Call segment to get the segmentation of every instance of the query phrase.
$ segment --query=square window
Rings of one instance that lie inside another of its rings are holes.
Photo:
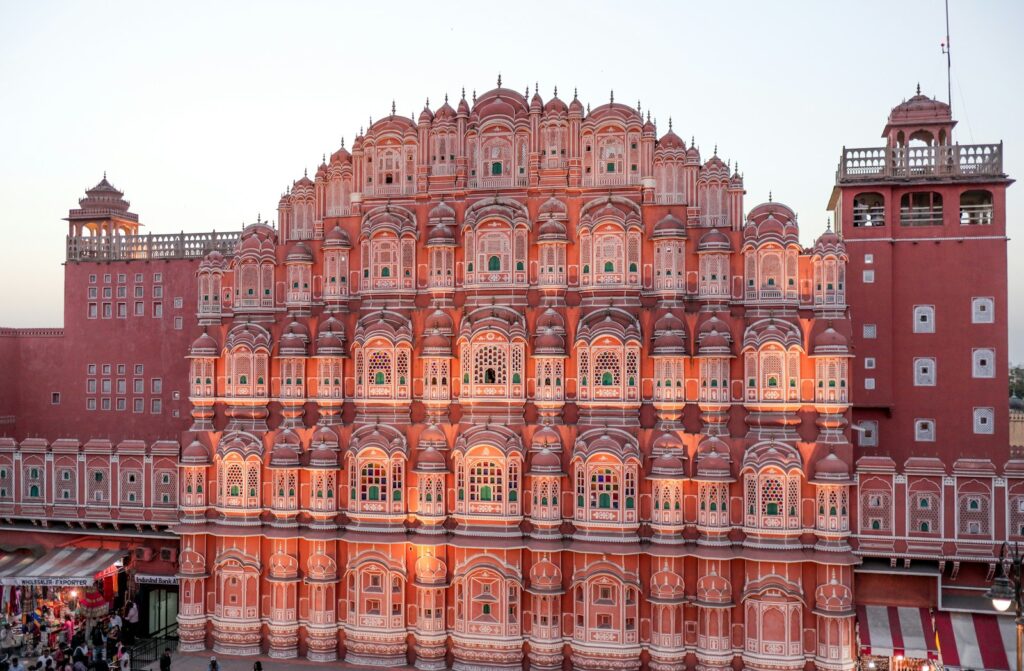
[[[110,379],[103,379],[101,389],[102,387],[102,393],[107,394],[111,393],[112,386],[111,385],[112,383]]]
[[[183,330],[183,318],[180,316],[174,316],[174,330]]]
[[[112,298],[112,288],[110,287],[104,287],[103,290],[102,294],[104,299],[108,299]]]
[[[101,409],[108,412],[111,408],[111,398],[103,398],[101,401]]]
[[[111,303],[102,303],[102,315],[104,319],[108,319],[112,318],[112,312],[113,312]]]
[[[87,410],[93,411],[96,410],[96,399],[94,398],[88,398],[87,401]]]
[[[179,309],[183,307],[183,298],[181,297],[175,297],[174,300],[174,307],[175,309]]]
[[[873,357],[866,357],[864,360],[864,368],[868,370],[874,370],[876,367],[876,359]]]
[[[110,375],[112,372],[112,365],[110,364],[104,364],[102,367],[102,371],[103,375]]]
[[[127,275],[123,273],[119,273],[117,276],[117,281],[120,285],[125,283],[127,279]]]
[[[919,357],[914,359],[914,386],[934,386],[936,383],[936,363],[934,358]]]
[[[162,411],[162,402],[160,398],[151,399],[151,414],[160,414]]]
[[[144,399],[140,398],[134,398],[133,401],[133,413],[144,413]]]
[[[163,286],[154,286],[152,292],[153,298],[163,298]]]
[[[90,303],[88,306],[88,310],[87,315],[89,319],[98,319],[98,307],[96,303]]]
[[[144,316],[144,301],[136,301],[134,305],[134,315],[139,317]]]
[[[144,298],[144,286],[139,285],[134,287],[134,298]]]
[[[121,411],[126,411],[126,398],[116,398],[116,410]]]
[[[143,274],[141,273],[136,273],[134,277],[134,282],[139,283],[143,281]]]
[[[97,281],[97,275],[95,274],[90,274],[89,277],[89,283],[94,285]]]
[[[143,374],[144,366],[143,364],[135,364],[134,369],[134,374],[137,375],[141,375]]]
[[[919,305],[913,307],[913,333],[935,333],[935,308],[931,305]]]
[[[127,317],[127,304],[123,302],[119,302],[117,305],[117,316],[119,319],[123,319]]]
[[[875,339],[877,336],[877,324],[863,324],[863,337],[866,339]]]
[[[104,283],[110,283],[112,278],[111,274],[107,273],[106,275],[105,273],[103,279]]]
[[[162,318],[162,312],[163,314],[162,306],[162,302],[154,302],[152,306],[152,318]]]
[[[97,381],[95,378],[87,379],[87,394],[95,394],[97,390]]]
[[[152,280],[154,284],[158,284],[162,282],[162,273],[157,272],[153,274],[153,278]]]
[[[935,423],[933,419],[915,419],[915,440],[922,442],[934,442],[935,438]]]
[[[98,294],[97,287],[88,287],[88,299],[94,300],[98,298]]]
[[[140,378],[135,378],[133,381],[133,393],[138,394],[144,394],[144,379]]]
[[[117,394],[126,394],[126,380],[122,378],[117,380],[116,384]]]
[[[875,271],[872,269],[867,269],[863,271],[863,283],[875,283]]]
[[[991,297],[975,297],[971,299],[972,323],[983,323],[987,324],[994,323],[994,299]]]
[[[118,286],[117,289],[117,298],[127,298],[127,286]]]
[[[151,378],[151,393],[156,394],[162,393],[162,378]]]
[[[60,403],[60,393],[58,392],[52,392],[51,395],[51,404],[54,405],[59,405]]]
[[[877,447],[879,443],[878,438],[878,422],[874,420],[859,421],[858,425],[862,430],[857,432],[858,440],[858,445],[862,447]]]
[[[977,378],[995,378],[995,350],[987,348],[980,348],[972,350],[972,377]]]
[[[118,364],[116,369],[118,375],[125,375],[126,371],[126,364]]]
[[[97,368],[96,364],[88,364],[87,367],[87,373],[90,375],[95,375],[97,370]]]
[[[865,255],[864,253],[864,263],[869,265],[874,263],[874,255],[870,253],[866,253]]]
[[[974,434],[989,435],[994,433],[994,409],[989,407],[973,408],[973,412]]]
[[[871,377],[867,377],[864,381],[864,388],[867,390],[874,390],[876,387],[876,382],[875,378]]]

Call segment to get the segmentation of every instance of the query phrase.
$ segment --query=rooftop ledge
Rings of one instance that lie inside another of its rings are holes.
[[[837,183],[843,183],[893,178],[900,179],[913,179],[937,177],[950,178],[1004,177],[1002,155],[1003,146],[1001,142],[997,144],[965,145],[948,145],[862,148],[844,148],[837,171]]]
[[[241,235],[241,231],[223,232],[214,231],[202,233],[157,234],[102,236],[67,236],[67,261],[121,261],[201,258],[214,249],[226,255],[232,254]]]

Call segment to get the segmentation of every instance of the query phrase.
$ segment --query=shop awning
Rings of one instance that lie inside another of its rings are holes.
[[[115,562],[124,558],[126,552],[122,550],[105,550],[90,548],[76,548],[70,547],[52,550],[41,557],[36,557],[30,554],[9,554],[0,559],[0,585],[85,586],[91,585],[97,576],[113,566]]]
[[[943,665],[947,670],[970,669],[974,671],[1008,671],[1015,666],[1016,638],[1014,618],[1010,616],[939,611],[936,615],[936,626]]]
[[[857,606],[857,619],[861,649],[864,654],[876,656],[886,656],[903,655],[903,657],[937,659],[934,631],[931,622],[931,616],[928,608],[873,606]]]

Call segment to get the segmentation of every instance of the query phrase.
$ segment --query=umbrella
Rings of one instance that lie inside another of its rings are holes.
[[[109,610],[109,603],[103,595],[93,587],[89,587],[79,601],[80,610],[89,618],[100,618],[106,615]]]

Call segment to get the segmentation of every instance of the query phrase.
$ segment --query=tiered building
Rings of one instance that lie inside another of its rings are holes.
[[[1005,396],[996,377],[963,386],[994,432],[971,443],[961,399],[937,400],[934,388],[915,395],[898,369],[915,356],[947,357],[958,385],[968,379],[962,344],[984,342],[984,366],[1006,363],[1005,228],[1001,149],[952,146],[948,108],[919,96],[892,111],[885,150],[845,150],[833,203],[836,221],[805,249],[793,210],[770,199],[745,211],[743,179],[737,168],[669,131],[659,137],[650,117],[613,99],[597,108],[503,88],[406,117],[391,110],[281,196],[276,225],[261,220],[233,234],[141,235],[127,205],[70,217],[67,324],[105,335],[81,371],[128,352],[150,367],[166,357],[187,410],[147,418],[181,440],[176,484],[180,638],[184,650],[436,669],[673,669],[850,670],[856,665],[854,573],[874,560],[879,570],[855,575],[862,603],[902,605],[890,581],[912,558],[969,565],[970,588],[983,584],[1002,538],[1015,533],[997,520],[1024,469],[1006,467]],[[40,395],[28,385],[15,400],[0,462],[19,483],[0,507],[9,524],[54,516],[50,508],[26,507],[22,453],[63,451],[64,442],[27,438],[40,425],[20,416]],[[138,268],[184,290],[173,304],[188,311],[179,341],[109,337],[110,328],[164,329],[145,289],[139,326],[126,281]],[[86,379],[85,420],[55,426],[117,432],[120,394],[95,390]],[[992,321],[966,329],[951,306],[943,340],[918,344],[918,302],[941,314],[956,300]],[[924,486],[936,511],[963,498],[963,512],[909,529],[898,513]],[[984,289],[896,269],[945,265],[973,272]],[[943,441],[918,450],[902,432],[920,414]],[[938,215],[938,228],[896,227],[903,212],[914,224],[944,199],[962,206]],[[35,343],[32,334],[12,331],[0,356]],[[970,496],[988,511],[988,525],[976,534]],[[125,283],[125,322],[112,292]],[[97,197],[123,202],[104,179]],[[995,261],[978,268],[965,244]]]
[[[261,223],[246,227],[234,255],[212,252],[198,266],[198,313],[202,331],[189,351],[193,422],[181,459],[181,635],[184,648],[385,665],[416,664],[419,668],[666,669],[731,667],[738,656],[748,668],[803,669],[809,658],[822,668],[847,669],[854,665],[851,530],[850,359],[845,246],[832,230],[802,249],[795,214],[782,203],[764,202],[744,214],[742,176],[716,155],[705,156],[670,130],[660,137],[638,109],[612,102],[593,109],[498,87],[471,101],[424,110],[416,120],[392,114],[376,122],[281,197],[277,229]]]

